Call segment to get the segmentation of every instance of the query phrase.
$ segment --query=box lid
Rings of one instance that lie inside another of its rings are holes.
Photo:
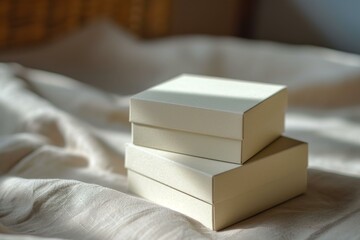
[[[136,146],[132,144],[128,145],[126,151],[126,159],[125,166],[129,169],[160,182],[173,188],[212,204],[231,198],[237,195],[245,193],[257,188],[267,183],[288,175],[292,172],[303,171],[307,164],[307,144],[296,140],[285,137],[281,137],[242,165],[233,164],[169,152],[148,148]]]
[[[257,107],[263,102],[279,92],[286,92],[286,87],[281,85],[268,84],[218,78],[214,77],[191,75],[181,75],[173,79],[164,83],[151,88],[133,96],[130,101],[130,121],[136,123],[197,133],[235,139],[243,140],[243,117],[249,110]],[[286,106],[286,93],[282,98],[272,104],[268,109],[274,109],[274,114],[278,113],[282,114],[282,119]],[[261,127],[261,121],[257,121],[257,125]],[[281,108],[283,111],[276,111],[275,108]],[[259,115],[262,121],[268,121]],[[252,121],[248,121],[250,125]]]

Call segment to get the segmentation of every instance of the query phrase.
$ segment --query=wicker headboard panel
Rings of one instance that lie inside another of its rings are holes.
[[[0,48],[5,48],[20,47],[38,44],[55,38],[77,29],[86,23],[100,17],[105,18],[109,18],[141,37],[158,37],[166,34],[168,30],[168,22],[171,0],[0,0]]]

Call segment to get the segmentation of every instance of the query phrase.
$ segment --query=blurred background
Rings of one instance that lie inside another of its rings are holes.
[[[317,45],[354,53],[360,53],[360,28],[358,27],[360,2],[355,0],[338,1],[334,0],[280,0],[274,1],[264,0],[147,0],[0,0],[0,50],[22,47],[32,46],[53,40],[77,30],[91,21],[101,18],[107,18],[140,37],[148,39],[189,34],[224,35],[253,39],[270,40],[284,43]]]

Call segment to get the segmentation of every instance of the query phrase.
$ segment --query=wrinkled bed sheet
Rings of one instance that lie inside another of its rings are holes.
[[[25,65],[53,71],[74,77],[77,81],[59,74],[36,70],[16,64],[0,64],[0,239],[274,239],[360,239],[360,105],[355,94],[360,92],[357,83],[360,79],[360,57],[321,48],[289,46],[224,38],[191,37],[142,43],[120,31],[110,24],[102,23],[90,27],[61,41],[33,50],[2,54],[0,60],[18,62]],[[308,188],[307,193],[218,232],[210,231],[199,223],[183,215],[134,196],[127,192],[126,171],[124,167],[124,143],[131,141],[128,121],[128,95],[182,72],[205,74],[287,84],[290,90],[290,97],[297,96],[286,115],[286,135],[309,142],[310,146]],[[88,39],[95,39],[94,45],[89,45]]]

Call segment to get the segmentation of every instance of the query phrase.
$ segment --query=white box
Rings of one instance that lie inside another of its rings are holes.
[[[284,119],[287,102],[287,90],[284,86],[235,80],[227,80],[219,78],[190,75],[182,75],[174,79],[149,89],[133,96],[130,101],[130,119],[133,129],[133,144],[207,158],[236,163],[243,163],[281,135],[284,129]]]
[[[243,165],[222,162],[137,146],[129,144],[126,150],[126,166],[129,171],[129,188],[132,192],[177,211],[181,212],[199,221],[208,227],[217,230],[225,227],[304,192],[306,188],[307,157],[308,153],[307,144],[290,138],[281,137],[256,155]],[[138,185],[140,181],[144,185]]]
[[[267,209],[292,198],[306,191],[306,171],[302,170],[291,174],[289,178],[281,178],[276,180],[271,184],[266,184],[255,190],[235,197],[219,203],[211,204],[203,201],[158,182],[135,172],[128,170],[128,187],[129,191],[137,195],[168,208],[186,215],[198,221],[207,227],[213,230],[220,230]]]

